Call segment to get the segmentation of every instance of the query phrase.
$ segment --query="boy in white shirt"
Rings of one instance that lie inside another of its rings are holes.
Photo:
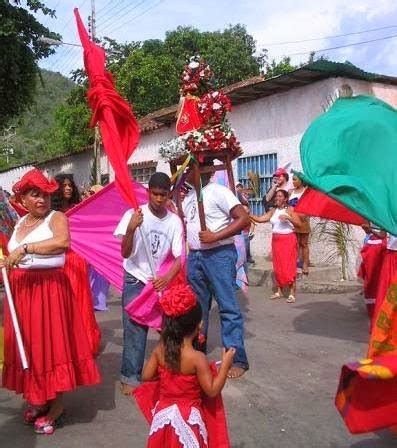
[[[124,259],[123,263],[124,271],[124,283],[122,296],[123,318],[123,347],[121,371],[121,389],[124,394],[129,395],[134,387],[140,382],[144,359],[148,328],[134,322],[123,309],[140,294],[147,283],[151,281],[157,291],[162,291],[170,282],[180,270],[182,249],[183,227],[180,218],[166,208],[171,185],[169,177],[165,173],[157,172],[149,180],[149,203],[142,206],[142,208],[135,211],[131,209],[124,214],[114,233],[117,237],[122,237],[121,252]],[[156,273],[171,250],[175,260],[169,271],[163,276],[153,276],[142,239],[141,228],[150,249]]]

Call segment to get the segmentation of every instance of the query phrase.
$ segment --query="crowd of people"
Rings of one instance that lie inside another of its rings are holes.
[[[226,422],[220,393],[227,379],[240,378],[250,368],[244,342],[244,321],[235,289],[237,255],[233,237],[241,232],[245,238],[247,263],[253,263],[250,252],[250,243],[255,223],[270,223],[272,228],[272,256],[276,289],[270,299],[280,299],[287,288],[287,304],[296,302],[296,281],[299,253],[302,260],[302,273],[307,276],[309,267],[308,239],[310,231],[309,218],[293,210],[306,187],[293,175],[293,189],[288,189],[289,174],[279,168],[274,174],[273,184],[264,199],[264,215],[250,215],[250,203],[243,186],[238,183],[236,196],[227,187],[211,182],[211,173],[202,175],[200,192],[205,212],[206,230],[201,230],[197,193],[187,177],[179,214],[170,200],[171,181],[168,175],[158,172],[151,176],[148,186],[148,202],[138,209],[125,211],[114,231],[114,236],[120,239],[120,249],[123,260],[124,282],[121,300],[122,308],[123,343],[120,373],[120,389],[123,394],[134,397],[151,426],[148,446],[228,446]],[[0,265],[7,268],[29,368],[24,371],[8,305],[4,300],[4,348],[3,387],[22,394],[28,405],[23,414],[24,423],[32,424],[36,433],[52,434],[63,414],[63,394],[81,385],[87,386],[99,383],[101,379],[95,359],[100,348],[100,332],[93,309],[106,309],[106,291],[100,303],[93,297],[95,272],[81,256],[71,250],[67,213],[82,200],[72,175],[61,174],[50,180],[35,168],[24,175],[13,187],[14,199],[19,205],[17,214],[4,195],[0,196],[1,240],[5,257]],[[369,225],[364,227],[368,237],[363,253],[363,264],[360,272],[366,283],[366,297],[371,315],[376,315],[387,287],[387,279],[374,287],[375,278],[390,278],[397,269],[397,240]],[[148,283],[156,290],[163,321],[158,344],[145,365],[148,326],[133,320],[125,308],[139,298]],[[225,349],[219,371],[206,361],[209,315],[214,298],[217,303],[221,326],[221,342]],[[207,415],[208,407],[217,410],[216,426]],[[85,198],[97,193],[102,186],[92,186]],[[166,273],[160,270],[166,259],[169,263]],[[382,253],[382,268],[374,273]]]

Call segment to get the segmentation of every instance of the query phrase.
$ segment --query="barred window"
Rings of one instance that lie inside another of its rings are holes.
[[[267,191],[271,187],[272,175],[277,167],[277,153],[272,153],[270,154],[264,154],[255,156],[241,157],[237,159],[237,173],[238,181],[244,185],[251,193],[249,199],[251,213],[258,215],[262,215],[264,211],[262,200],[263,197]]]
[[[134,180],[143,184],[148,184],[150,177],[156,172],[157,166],[157,162],[152,160],[143,162],[129,164],[129,168],[131,173]]]

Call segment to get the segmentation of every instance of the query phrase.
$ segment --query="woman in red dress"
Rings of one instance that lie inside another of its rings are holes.
[[[380,274],[383,260],[386,249],[386,233],[371,226],[369,222],[361,226],[367,235],[367,239],[361,250],[362,261],[357,276],[363,279],[364,298],[369,318],[372,322],[375,306],[375,300],[378,292],[378,288],[381,278]]]
[[[193,348],[193,342],[199,334],[202,324],[202,313],[201,308],[191,288],[186,285],[178,285],[165,292],[160,300],[160,305],[164,313],[163,329],[160,342],[151,355],[142,372],[142,379],[145,383],[135,389],[133,393],[141,410],[151,425],[147,448],[196,448],[200,447],[219,448],[226,448],[230,447],[222,401],[220,393],[226,381],[228,372],[232,365],[235,350],[231,348],[224,352],[220,369],[217,374],[213,374],[204,354]]]
[[[89,264],[79,255],[70,249],[66,253],[66,259],[64,269],[79,305],[84,324],[93,354],[96,355],[99,351],[101,336],[100,328],[96,320],[93,304],[93,299],[89,277]],[[54,177],[60,187],[51,195],[52,209],[66,213],[80,202],[80,194],[71,174],[60,174]]]
[[[33,169],[24,175],[20,181],[12,188],[28,212],[17,224],[9,242],[9,255],[2,264],[10,271],[10,283],[28,362],[28,369],[23,371],[9,309],[5,303],[4,327],[5,345],[3,379],[3,387],[22,393],[29,406],[24,413],[24,422],[34,424],[35,432],[50,434],[54,431],[57,421],[63,411],[62,397],[64,392],[71,391],[79,385],[92,385],[100,382],[100,375],[92,355],[89,343],[72,289],[63,269],[66,251],[69,246],[69,232],[67,220],[63,214],[50,209],[50,194],[59,187],[54,180],[48,180],[38,169]]]
[[[275,207],[271,209],[261,216],[250,216],[253,221],[259,223],[265,223],[270,222],[272,225],[272,253],[273,269],[276,282],[277,290],[269,299],[281,299],[283,295],[282,289],[288,287],[289,291],[286,303],[295,303],[297,265],[298,253],[298,246],[296,234],[296,229],[300,229],[302,225],[302,220],[292,207],[288,205],[289,196],[287,191],[283,190],[277,190],[275,197]]]

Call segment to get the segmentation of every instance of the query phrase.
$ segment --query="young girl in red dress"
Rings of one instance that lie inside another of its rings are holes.
[[[160,341],[144,367],[142,374],[143,384],[135,389],[133,393],[142,412],[151,425],[147,448],[198,448],[202,447],[215,448],[226,448],[230,447],[222,399],[220,393],[226,381],[228,372],[232,365],[235,349],[231,347],[223,353],[222,362],[218,373],[215,367],[209,365],[204,354],[194,349],[193,343],[199,335],[202,323],[202,313],[201,308],[191,288],[186,285],[178,285],[165,292],[160,300],[160,304],[164,313],[163,329]]]

